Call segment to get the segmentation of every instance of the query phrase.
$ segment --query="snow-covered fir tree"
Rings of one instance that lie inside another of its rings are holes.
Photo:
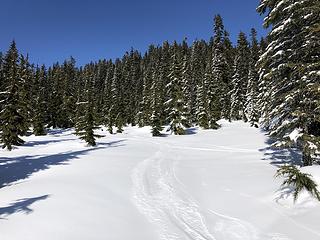
[[[257,10],[262,14],[267,14],[264,23],[265,27],[272,27],[271,31],[268,35],[268,46],[265,52],[260,58],[259,62],[261,81],[266,89],[267,93],[264,99],[263,114],[263,123],[266,128],[270,130],[272,135],[277,137],[282,141],[277,145],[284,146],[299,146],[303,153],[303,165],[310,165],[319,161],[320,137],[320,97],[319,90],[320,76],[319,72],[320,64],[319,48],[320,50],[319,37],[319,1],[313,0],[298,1],[262,0]]]
[[[207,105],[206,103],[207,108],[208,120],[209,128],[214,129],[220,128],[217,122],[220,118],[221,114],[221,95],[222,95],[219,88],[222,84],[219,80],[219,76],[217,75],[213,75],[214,73],[218,73],[218,71],[213,71],[213,61],[210,55],[207,61],[207,64],[204,77],[204,83],[206,87],[207,91],[206,95]],[[216,64],[217,68],[218,70],[218,64],[217,66]]]
[[[25,98],[24,86],[25,82],[22,74],[27,70],[25,69],[21,69],[22,66],[26,66],[25,64],[19,65],[19,55],[16,46],[15,42],[13,41],[7,53],[4,58],[3,69],[3,75],[6,80],[4,90],[1,94],[1,101],[2,109],[0,113],[0,133],[1,131],[0,140],[3,148],[6,148],[11,151],[14,145],[20,145],[25,142],[19,137],[25,134],[27,130],[28,122],[28,118],[25,101],[27,101]]]
[[[247,118],[251,125],[252,126],[258,127],[259,118],[258,107],[259,81],[258,83],[259,78],[258,71],[256,65],[259,58],[259,45],[257,39],[257,33],[255,29],[253,29],[255,28],[251,29],[251,40],[250,57],[249,68],[248,81],[246,97],[245,109],[245,113]]]
[[[233,120],[242,120],[247,121],[247,118],[245,114],[245,97],[247,90],[248,79],[249,67],[249,45],[246,36],[243,32],[240,32],[238,39],[237,50],[235,60],[234,69],[234,73],[232,81],[231,104],[230,118]]]
[[[108,118],[110,117],[110,111],[112,100],[112,96],[111,91],[112,81],[114,73],[114,65],[111,60],[107,62],[106,69],[107,67],[104,83],[103,97],[102,116],[102,124],[108,128],[110,131],[111,129],[110,133],[112,133],[112,123],[111,124],[112,120]]]
[[[198,124],[201,128],[208,129],[210,126],[209,121],[209,117],[208,96],[208,90],[209,82],[212,81],[212,71],[211,66],[212,68],[212,62],[211,57],[209,57],[207,63],[208,61],[205,72],[204,77],[199,81],[197,89],[197,113],[196,111]]]
[[[78,112],[82,112],[78,116],[77,121],[75,125],[76,130],[76,134],[90,146],[96,146],[96,138],[102,137],[101,135],[95,134],[95,130],[99,128],[97,122],[94,104],[93,88],[94,82],[94,74],[92,69],[86,68],[84,71],[85,83],[86,81],[85,87],[85,96],[77,101],[77,106]]]
[[[152,78],[153,74],[152,72],[152,68],[148,68],[144,70],[143,77],[143,83],[142,100],[139,105],[139,107],[140,111],[138,112],[137,119],[139,127],[147,126],[150,122],[150,120],[152,109],[150,108],[152,99],[151,97],[152,93],[151,89],[152,83]]]
[[[187,120],[187,121],[190,125],[192,122],[191,112],[193,107],[192,105],[193,103],[191,97],[191,93],[192,89],[191,84],[191,77],[190,66],[187,53],[183,56],[182,65],[182,91],[184,96],[184,100],[186,107],[185,112],[185,116]]]
[[[33,132],[36,136],[46,135],[45,122],[46,121],[45,116],[46,110],[47,112],[46,105],[45,93],[46,73],[45,67],[44,65],[40,68],[38,67],[35,74],[34,79],[33,85],[34,95],[35,96],[33,102],[33,116],[32,120]]]
[[[153,78],[153,80],[151,88],[151,104],[152,114],[150,118],[150,124],[152,128],[152,136],[161,136],[161,131],[163,130],[161,117],[162,109],[163,105],[162,107],[161,93],[162,89],[161,74],[159,74],[159,70],[155,69],[154,68],[152,80]]]
[[[168,95],[170,98],[166,103],[166,111],[168,115],[169,128],[168,130],[177,135],[185,135],[185,130],[189,125],[187,117],[188,113],[187,107],[183,93],[183,69],[181,55],[178,48],[178,44],[175,42],[173,46],[173,52],[171,66],[171,71],[169,75],[170,81],[166,86]]]
[[[114,125],[115,126],[117,127],[117,133],[122,133],[123,131],[123,126],[125,125],[124,118],[124,112],[122,98],[122,94],[121,69],[121,61],[117,58],[115,65],[114,73],[112,81],[111,90],[112,97],[111,102],[109,113],[109,132],[112,133],[112,129]]]
[[[228,77],[228,69],[226,57],[226,52],[224,39],[223,39],[226,32],[224,28],[222,17],[219,15],[214,16],[214,36],[212,46],[212,64],[211,62],[212,70],[212,81],[207,82],[209,84],[208,88],[209,114],[211,115],[209,121],[211,121],[210,127],[215,129],[219,126],[215,122],[222,116],[228,118],[227,114],[229,113],[230,105],[229,87],[228,86],[230,81]]]

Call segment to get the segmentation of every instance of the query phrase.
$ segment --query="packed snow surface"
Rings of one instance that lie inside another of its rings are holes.
[[[123,134],[111,135],[104,131],[105,137],[98,139],[98,147],[88,147],[74,135],[72,130],[52,130],[49,135],[40,137],[30,136],[25,138],[26,144],[10,152],[0,149],[0,240],[7,240],[147,240],[320,240],[319,220],[320,216],[320,205],[306,193],[302,194],[297,203],[293,205],[291,189],[279,188],[283,179],[274,179],[274,175],[279,165],[299,158],[299,154],[294,151],[282,150],[272,150],[270,146],[271,142],[264,133],[242,122],[229,123],[221,120],[221,130],[200,130],[196,128],[188,129],[188,135],[182,136],[167,135],[163,137],[151,138],[149,128],[127,127]],[[311,173],[320,184],[320,168],[315,166],[302,169]]]

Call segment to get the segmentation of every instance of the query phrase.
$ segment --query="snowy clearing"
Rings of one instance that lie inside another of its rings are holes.
[[[251,128],[243,122],[229,123],[221,120],[222,128],[216,131],[208,130],[189,129],[189,134],[185,136],[171,136],[151,138],[149,128],[126,127],[123,134],[111,135],[103,131],[106,136],[98,140],[98,146],[94,148],[88,147],[74,136],[71,130],[64,131],[54,130],[48,136],[38,137],[32,136],[26,137],[27,143],[11,152],[0,149],[0,240],[58,240],[62,239],[93,240],[181,240],[299,240],[304,239],[313,240],[320,239],[318,220],[320,216],[320,205],[305,192],[294,206],[289,189],[280,189],[281,179],[273,179],[278,165],[297,157],[297,152],[286,150],[272,150],[268,139],[259,129]],[[320,184],[320,166],[312,166],[302,170],[311,173]]]

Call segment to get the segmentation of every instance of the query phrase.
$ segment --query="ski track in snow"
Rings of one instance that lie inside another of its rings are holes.
[[[278,233],[264,234],[262,233],[255,227],[250,223],[246,221],[233,217],[216,212],[212,210],[208,211],[219,218],[213,230],[220,235],[223,240],[291,240],[291,239],[282,234]]]
[[[238,152],[243,153],[257,153],[258,151],[259,150],[245,149],[237,148],[233,148],[221,146],[213,146],[217,148],[210,148],[188,147],[176,146],[171,148],[177,149],[194,150],[204,151],[221,152],[229,152],[234,153]]]
[[[159,231],[160,239],[165,240],[185,239],[200,240],[217,240],[209,231],[204,219],[197,204],[183,189],[179,181],[174,174],[173,163],[173,159],[171,159],[160,150],[155,155],[139,164],[134,170],[132,175],[133,185],[133,196],[135,204],[142,213],[146,215],[149,221],[157,225]]]
[[[212,210],[207,211],[218,218],[213,230],[215,234],[210,233],[198,205],[195,201],[184,189],[183,183],[176,177],[174,169],[174,163],[177,156],[173,159],[173,154],[169,154],[171,149],[183,149],[205,151],[238,152],[249,153],[258,151],[250,149],[243,149],[212,145],[213,148],[198,148],[192,147],[170,146],[166,143],[166,147],[161,147],[154,155],[138,164],[132,173],[133,188],[132,192],[134,202],[140,212],[144,214],[150,222],[156,225],[159,232],[160,240],[178,240],[182,239],[199,240],[218,240],[214,235],[218,235],[220,240],[291,240],[284,235],[279,233],[263,234],[250,223],[240,219],[218,213]],[[140,137],[134,137],[130,139],[144,142],[150,144],[161,145],[157,142],[148,141]]]

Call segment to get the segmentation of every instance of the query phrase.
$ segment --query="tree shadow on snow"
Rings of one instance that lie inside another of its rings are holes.
[[[54,128],[56,129],[49,129],[47,133],[49,135],[57,135],[61,134],[60,135],[64,133],[69,131],[73,131],[73,130],[72,128],[64,129]]]
[[[32,204],[33,204],[36,202],[47,199],[50,196],[48,195],[45,195],[41,196],[32,198],[28,198],[20,199],[9,205],[10,206],[0,208],[0,219],[7,219],[4,217],[6,217],[15,213],[21,212],[25,214],[29,214],[33,212],[33,209],[30,208]]]
[[[23,147],[31,147],[35,146],[46,145],[52,143],[66,142],[70,141],[74,141],[74,139],[63,139],[59,140],[46,140],[40,141],[42,140],[36,141],[32,141],[26,142],[24,145],[23,143]]]
[[[59,165],[66,165],[69,161],[80,158],[78,156],[84,155],[90,152],[105,148],[113,147],[117,147],[124,146],[120,143],[126,140],[120,140],[116,141],[107,143],[102,143],[95,147],[91,147],[83,150],[77,151],[72,151],[50,155],[39,155],[15,157],[0,157],[0,188],[7,186],[17,181],[26,179],[30,177],[34,173],[39,171],[48,169],[52,166]]]
[[[192,128],[188,128],[184,131],[186,131],[186,135],[192,135],[197,134],[198,128],[196,127],[190,127]]]
[[[275,140],[269,137],[265,144],[268,144],[268,147],[258,150],[264,153],[264,157],[261,159],[264,160],[270,161],[270,164],[274,165],[278,167],[279,167],[285,164],[291,164],[299,166],[303,165],[302,164],[302,160],[301,154],[297,149],[293,148],[278,148],[271,145],[275,143]]]
[[[186,129],[185,130],[185,135],[193,135],[197,134],[198,130],[198,127],[191,127]],[[172,133],[170,129],[164,129],[164,130],[159,137],[168,137],[174,135],[173,131]]]

